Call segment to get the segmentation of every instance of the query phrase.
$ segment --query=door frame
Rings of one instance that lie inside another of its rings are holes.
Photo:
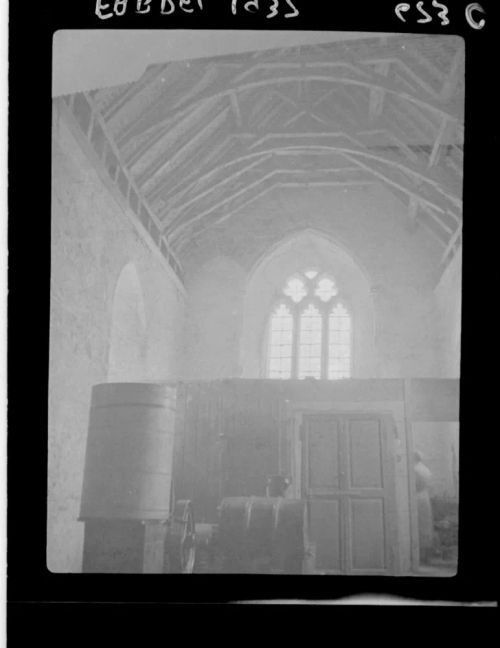
[[[308,500],[306,482],[307,477],[306,458],[307,447],[304,435],[304,416],[311,415],[330,415],[340,417],[351,418],[357,415],[361,418],[370,417],[380,419],[385,429],[385,445],[387,472],[388,481],[386,495],[388,505],[393,514],[388,516],[385,527],[389,537],[386,542],[387,571],[368,571],[363,574],[384,575],[395,575],[401,573],[401,561],[400,557],[398,513],[396,494],[397,485],[396,478],[397,443],[400,439],[394,410],[387,406],[385,402],[383,408],[374,403],[342,403],[334,406],[330,403],[295,403],[290,405],[291,439],[292,486],[290,496],[295,498]],[[357,575],[363,572],[351,572],[347,566],[347,570],[341,573],[345,575]],[[340,574],[336,571],[326,572],[322,570],[321,573]],[[344,557],[344,564],[348,566],[348,560]]]

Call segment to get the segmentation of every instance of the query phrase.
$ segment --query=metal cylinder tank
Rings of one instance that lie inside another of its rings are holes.
[[[93,386],[92,394],[80,515],[80,519],[161,520],[169,517],[171,503],[172,473],[174,444],[176,388],[172,385],[161,383],[110,383]]]

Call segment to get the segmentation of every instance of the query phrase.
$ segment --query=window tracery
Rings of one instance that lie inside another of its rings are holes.
[[[297,378],[337,379],[350,377],[352,369],[352,328],[351,315],[347,306],[339,293],[335,280],[330,276],[315,269],[308,269],[303,272],[290,277],[283,288],[270,318],[268,346],[267,377],[280,379]]]

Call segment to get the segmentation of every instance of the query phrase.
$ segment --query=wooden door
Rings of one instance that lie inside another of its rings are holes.
[[[394,574],[395,515],[394,475],[390,437],[390,419],[379,414],[353,414],[312,413],[303,415],[303,448],[302,495],[308,502],[309,539],[316,545],[316,571],[344,574]]]

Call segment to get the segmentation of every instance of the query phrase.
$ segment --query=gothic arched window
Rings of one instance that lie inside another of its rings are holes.
[[[270,318],[268,339],[267,374],[268,378],[300,378],[313,377],[319,379],[332,379],[347,378],[351,377],[352,335],[351,315],[344,301],[340,296],[334,278],[316,270],[308,270],[289,278],[282,290]]]

